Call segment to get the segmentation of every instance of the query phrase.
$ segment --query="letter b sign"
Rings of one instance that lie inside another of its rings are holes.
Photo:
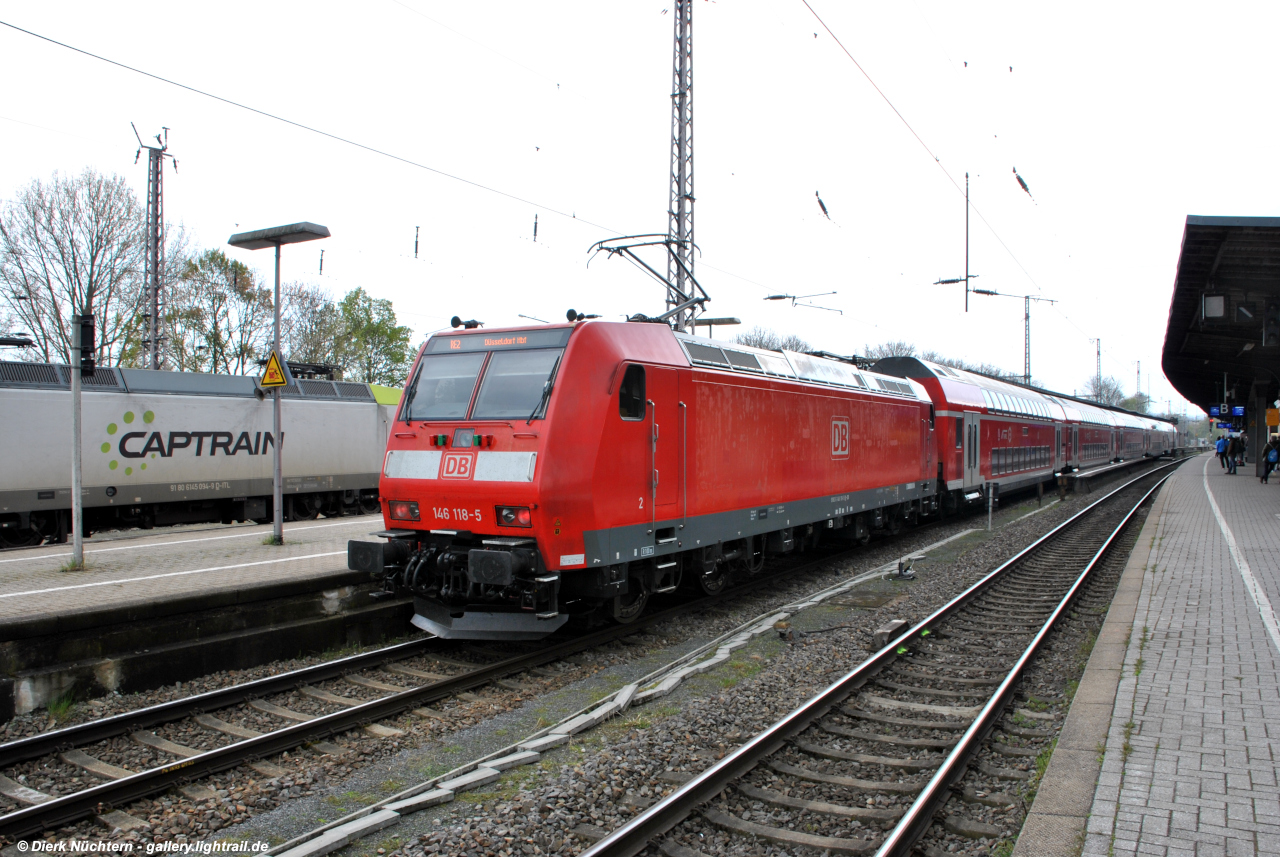
[[[469,453],[458,453],[450,452],[444,454],[440,474],[441,479],[472,479],[474,457]]]
[[[833,458],[845,458],[849,456],[850,445],[849,419],[845,418],[833,418],[831,425],[831,450]]]

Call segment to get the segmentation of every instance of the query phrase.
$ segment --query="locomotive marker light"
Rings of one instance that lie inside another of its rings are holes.
[[[330,237],[330,232],[326,227],[308,222],[299,222],[294,224],[235,234],[228,239],[228,245],[242,249],[255,250],[275,247],[275,276],[273,338],[273,356],[280,354],[280,298],[281,294],[280,273],[281,245],[298,243]],[[281,409],[280,386],[272,388],[274,437],[280,439],[274,445],[273,482],[273,537],[275,545],[283,544],[282,454],[283,438],[281,427]]]

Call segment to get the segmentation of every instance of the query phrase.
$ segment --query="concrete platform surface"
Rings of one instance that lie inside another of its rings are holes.
[[[85,540],[85,571],[63,571],[71,556],[69,544],[0,552],[0,639],[6,627],[52,619],[64,620],[75,613],[93,613],[266,585],[353,575],[346,567],[347,539],[374,539],[367,534],[382,529],[382,519],[377,515],[286,523],[284,546],[264,545],[272,526],[245,525],[177,530],[158,530],[127,537]]]
[[[1099,773],[1080,847],[1084,855],[1280,855],[1280,633],[1273,605],[1280,604],[1280,477],[1265,485],[1246,473],[1227,476],[1213,456],[1203,455],[1182,466],[1165,486],[1143,532],[1130,564],[1142,577],[1131,621],[1103,632],[1124,630],[1122,661],[1103,664],[1096,648],[1088,670],[1114,671],[1116,688]],[[1089,747],[1070,748],[1087,755]],[[1035,837],[1030,824],[1023,834]]]

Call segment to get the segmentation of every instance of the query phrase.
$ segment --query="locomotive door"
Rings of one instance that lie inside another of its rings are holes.
[[[980,484],[982,480],[980,469],[980,448],[979,437],[980,415],[976,413],[966,412],[964,417],[965,423],[964,446],[964,486],[968,487]]]
[[[648,367],[648,397],[652,403],[653,482],[656,516],[668,518],[681,515],[685,443],[685,409],[681,407],[678,372],[673,369]]]

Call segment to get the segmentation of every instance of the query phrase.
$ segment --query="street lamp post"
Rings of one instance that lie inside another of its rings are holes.
[[[280,352],[281,283],[280,279],[281,247],[285,244],[299,243],[330,237],[330,232],[326,227],[308,222],[302,222],[282,226],[235,234],[228,239],[229,246],[252,250],[275,247],[273,350],[281,361]],[[281,401],[279,387],[273,389],[273,430],[275,439],[273,469],[273,532],[275,544],[283,544],[282,452]]]

